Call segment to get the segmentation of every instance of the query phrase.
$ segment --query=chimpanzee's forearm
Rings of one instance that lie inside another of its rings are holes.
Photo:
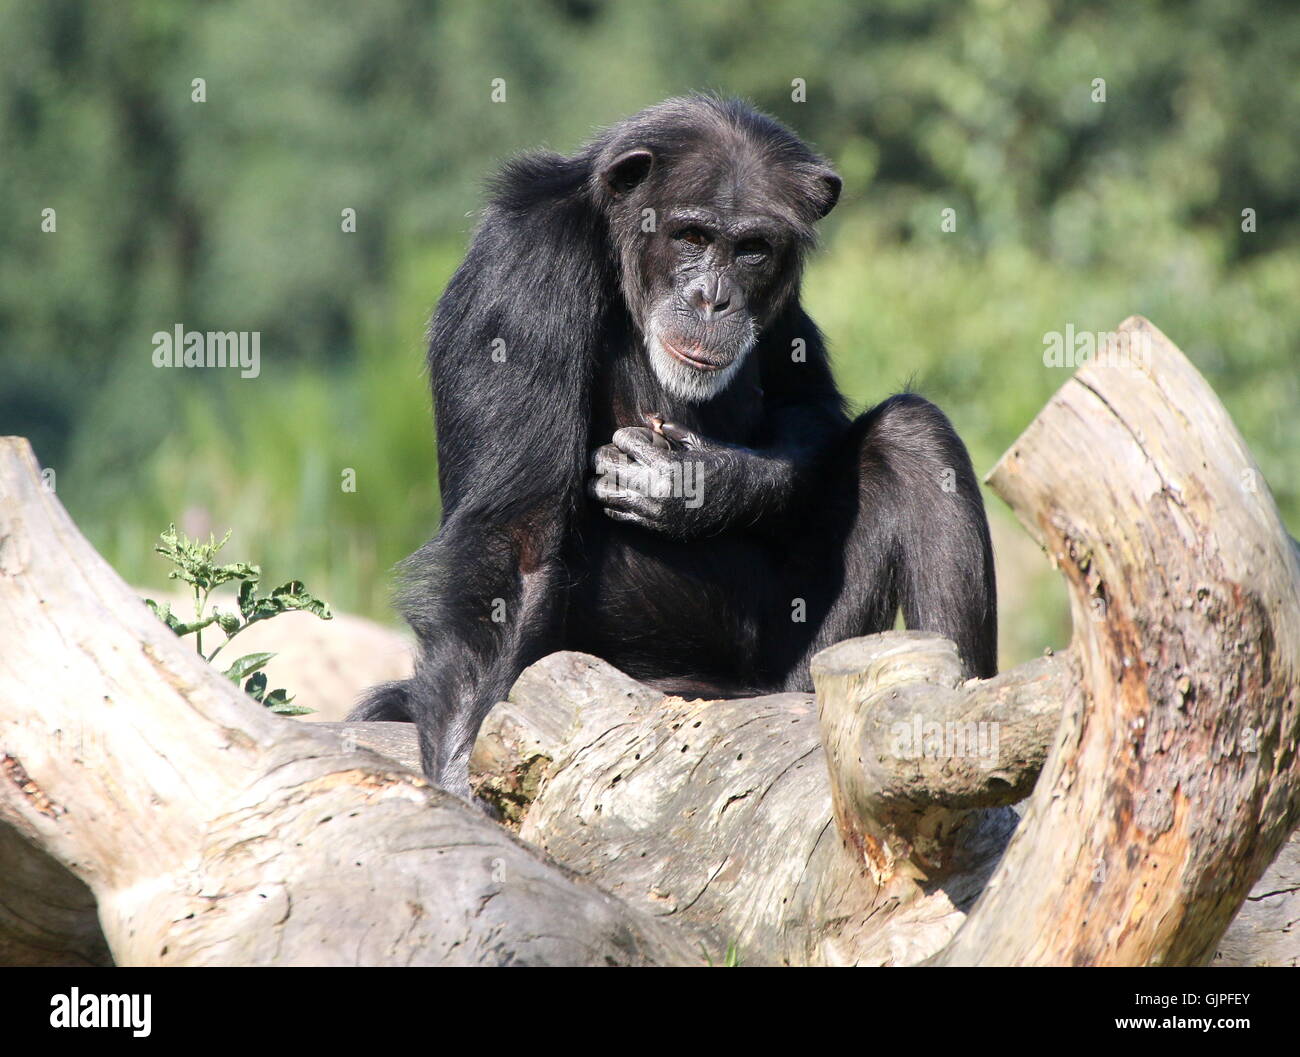
[[[523,668],[558,646],[564,591],[555,549],[562,534],[555,526],[533,523],[511,527],[477,524],[471,519],[456,517],[444,525],[438,536],[407,561],[403,611],[416,633],[419,646],[414,674],[405,689],[404,709],[418,726],[423,768],[428,776],[445,790],[469,799],[468,762],[480,725],[492,707],[505,696]]]
[[[760,517],[783,516],[799,496],[802,484],[816,469],[848,428],[848,421],[842,411],[838,395],[833,394],[828,398],[785,403],[771,409],[753,452],[759,461],[755,468],[755,492],[751,501]]]

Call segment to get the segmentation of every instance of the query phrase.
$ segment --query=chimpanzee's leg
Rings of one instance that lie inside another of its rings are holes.
[[[418,725],[423,770],[443,789],[469,799],[468,760],[483,719],[496,703],[503,699],[523,668],[559,646],[565,606],[565,583],[558,557],[561,526],[536,523],[509,529],[487,527],[451,517],[436,537],[404,562],[403,612],[416,634],[419,647],[412,679],[374,687],[348,718],[355,720],[410,720]]]
[[[891,629],[901,608],[906,627],[937,632],[955,641],[968,674],[986,677],[996,673],[997,649],[996,595],[991,541],[979,488],[965,447],[940,409],[918,396],[895,395],[857,419],[812,495],[803,504],[803,523],[790,526],[790,556],[784,580],[792,608],[778,613],[772,632],[774,653],[780,653],[782,637],[795,645],[787,655],[783,684],[789,689],[811,689],[808,667],[814,653],[842,639]],[[784,622],[802,599],[807,628]]]

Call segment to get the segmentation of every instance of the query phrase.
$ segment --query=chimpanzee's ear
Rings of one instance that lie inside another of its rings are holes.
[[[840,196],[842,185],[842,180],[836,173],[829,169],[819,170],[818,176],[822,186],[822,197],[820,201],[819,217],[825,217],[835,206]]]
[[[627,151],[616,158],[601,172],[601,179],[606,188],[616,196],[626,194],[637,186],[648,176],[654,161],[653,154],[647,149],[640,148]]]

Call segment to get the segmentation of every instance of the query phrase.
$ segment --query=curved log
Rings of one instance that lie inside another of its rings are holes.
[[[1120,328],[1129,355],[1083,367],[1052,399],[988,478],[1067,577],[1083,695],[1065,714],[1023,822],[987,890],[955,939],[936,961],[941,964],[1199,965],[1208,961],[1238,907],[1300,820],[1300,573],[1296,553],[1262,475],[1220,402],[1184,356],[1148,321],[1134,317]]]
[[[818,653],[811,669],[820,703],[821,740],[826,752],[838,828],[879,884],[901,875],[933,882],[966,868],[952,839],[975,809],[1014,804],[1029,795],[1042,767],[1065,701],[1076,691],[1077,673],[1066,657],[1045,657],[993,678],[963,682],[961,662],[953,642],[917,632],[894,632],[844,642]]]

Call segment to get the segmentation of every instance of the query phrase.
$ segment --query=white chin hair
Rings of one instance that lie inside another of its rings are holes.
[[[667,350],[656,332],[652,331],[647,338],[648,354],[653,371],[659,381],[670,394],[690,402],[702,402],[711,398],[725,389],[742,364],[754,344],[752,336],[745,346],[730,364],[721,370],[709,371],[693,368],[683,363]]]

